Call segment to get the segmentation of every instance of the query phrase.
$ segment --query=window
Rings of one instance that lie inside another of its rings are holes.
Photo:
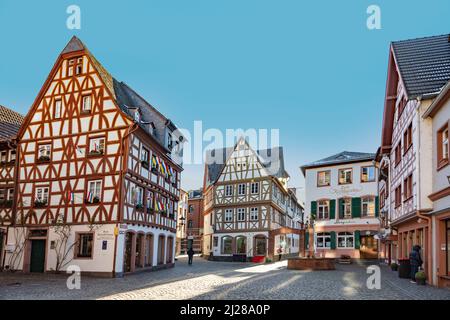
[[[236,238],[236,253],[239,254],[246,254],[246,237],[240,236]]]
[[[194,211],[194,206],[193,205],[189,205],[189,213],[191,213],[191,215]]]
[[[151,191],[147,191],[147,197],[146,201],[147,211],[149,212],[153,207],[153,193]]]
[[[411,173],[404,181],[404,189],[403,187],[404,193],[404,201],[406,201],[412,197],[413,196],[412,191],[412,175]]]
[[[135,122],[140,123],[140,112],[138,111],[136,111],[134,115],[134,118]]]
[[[219,237],[215,236],[213,238],[213,246],[216,247],[218,246],[218,238]]]
[[[15,189],[12,188],[8,189],[7,200],[8,200],[12,201],[14,198],[14,190]]]
[[[77,60],[77,64],[75,70],[76,75],[78,75],[82,73],[83,59],[84,58],[78,58]]]
[[[188,228],[191,229],[193,228],[193,221],[192,220],[188,220]]]
[[[330,184],[330,172],[329,170],[327,171],[321,171],[317,173],[317,184],[319,187],[322,186],[329,186]]]
[[[245,221],[246,209],[244,208],[238,208],[237,211],[237,220],[240,221]]]
[[[233,194],[233,186],[231,185],[226,185],[225,188],[225,196],[232,196]]]
[[[91,103],[92,101],[91,95],[86,95],[82,97],[82,111],[85,112],[90,112],[92,107]]]
[[[233,210],[231,209],[227,209],[225,210],[225,214],[224,221],[227,222],[232,222],[233,220]]]
[[[141,152],[141,161],[146,161],[148,165],[149,157],[149,150],[144,147],[142,147]]]
[[[351,184],[352,182],[352,169],[339,169],[339,184]]]
[[[366,167],[362,167],[361,170],[361,182],[371,182],[375,181],[375,167],[373,166],[370,166]]]
[[[0,189],[0,202],[3,202],[6,198],[6,189]]]
[[[75,59],[70,59],[68,62],[68,67],[67,72],[68,76],[73,76],[74,73],[74,69]]]
[[[16,152],[15,150],[11,150],[10,153],[10,162],[15,162],[16,158]]]
[[[256,207],[252,208],[250,208],[250,220],[255,221],[257,221],[259,219],[258,208]]]
[[[253,182],[255,183],[251,183],[251,193],[254,194],[258,194],[259,192],[259,182]]]
[[[141,207],[143,205],[144,193],[144,189],[141,187],[136,187],[135,191],[136,193],[135,199],[135,203],[134,204]]]
[[[93,234],[91,233],[81,233],[77,234],[77,245],[76,258],[92,258],[93,248]]]
[[[354,246],[354,237],[353,233],[347,232],[339,232],[338,235],[337,239],[339,248],[353,248]]]
[[[399,185],[395,190],[395,208],[399,207],[401,204],[401,185]]]
[[[330,233],[318,233],[317,236],[317,247],[320,248],[330,248],[331,246],[331,240]]]
[[[441,168],[449,163],[449,135],[448,124],[447,124],[437,132],[437,162],[438,160],[437,167],[438,169]]]
[[[401,142],[399,142],[395,149],[395,166],[397,166],[401,161],[401,156],[402,158],[401,151]]]
[[[399,119],[405,108],[407,103],[406,97],[404,95],[403,97],[398,104],[397,117],[397,119]]]
[[[104,154],[105,148],[105,138],[92,138],[91,140],[90,138],[89,149],[89,154],[94,155],[99,155]]]
[[[325,201],[321,200],[323,201],[318,201],[318,219],[320,220],[329,218],[329,201]]]
[[[49,187],[38,187],[36,188],[35,199],[35,205],[38,206],[43,205],[47,205],[49,200]]]
[[[38,150],[38,161],[50,161],[51,151],[51,145],[49,144],[45,145],[39,145]]]
[[[352,217],[352,206],[351,202],[353,200],[350,198],[343,198],[345,199],[341,199],[341,207],[339,208],[340,212],[340,218],[347,219],[353,218]]]
[[[221,253],[224,254],[232,254],[232,237],[227,236],[223,236],[225,237],[222,237],[222,248]]]
[[[62,100],[60,99],[56,100],[55,99],[54,106],[54,117],[55,119],[59,119],[61,116]]]
[[[167,139],[167,146],[170,151],[173,147],[173,140],[172,133],[170,132],[168,132]]]
[[[362,216],[366,216],[373,217],[375,214],[375,197],[371,196],[361,197],[362,209]]]
[[[246,185],[244,184],[239,184],[238,187],[238,195],[245,195],[246,191]]]
[[[412,145],[412,122],[407,128],[404,133],[403,137],[404,149],[404,153],[406,153]]]
[[[266,247],[267,243],[266,238],[259,237],[255,237],[256,253],[256,255],[266,255],[267,250]]]
[[[2,151],[0,154],[0,160],[2,163],[6,163],[7,161],[7,151]]]
[[[94,181],[89,181],[88,184],[87,196],[86,201],[89,203],[96,203],[100,201],[101,197],[102,181],[100,180],[96,180]]]

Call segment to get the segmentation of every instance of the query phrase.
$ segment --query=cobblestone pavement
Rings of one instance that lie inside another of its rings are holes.
[[[369,290],[366,286],[367,275],[365,266],[355,265],[337,265],[336,271],[299,271],[286,269],[286,261],[260,265],[244,263],[208,262],[199,257],[195,257],[193,266],[188,266],[186,258],[180,257],[174,268],[152,272],[144,272],[125,276],[124,278],[107,279],[82,277],[80,290],[68,290],[66,286],[67,276],[57,275],[0,273],[0,299],[169,299],[311,299],[405,299],[412,300],[445,299],[450,300],[450,290],[412,284],[406,279],[399,279],[397,274],[386,267],[382,267],[381,289]]]

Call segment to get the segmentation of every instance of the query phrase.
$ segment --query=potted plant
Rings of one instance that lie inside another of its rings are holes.
[[[390,266],[392,271],[397,271],[398,269],[398,264],[394,262],[395,263],[391,263]]]
[[[43,155],[38,158],[38,162],[48,162],[50,161],[50,157],[46,155]]]
[[[36,199],[34,203],[34,207],[39,208],[45,207],[47,205],[47,201],[43,200]]]
[[[425,285],[426,283],[426,276],[424,272],[422,271],[418,271],[415,275],[415,279],[417,284],[420,285]]]

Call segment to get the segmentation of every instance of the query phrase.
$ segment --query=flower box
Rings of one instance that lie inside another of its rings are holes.
[[[50,157],[48,156],[40,156],[37,161],[39,163],[43,163],[48,162],[50,161]]]
[[[141,163],[142,167],[146,169],[149,169],[149,165],[148,161],[144,160],[142,160]]]
[[[46,201],[36,200],[34,203],[34,207],[37,208],[42,208],[47,206],[48,204],[48,202]]]

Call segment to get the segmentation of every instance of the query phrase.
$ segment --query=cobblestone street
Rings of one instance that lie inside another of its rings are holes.
[[[406,279],[399,279],[396,272],[382,266],[381,290],[369,290],[366,286],[366,267],[357,265],[337,265],[337,270],[328,272],[315,272],[286,270],[286,261],[262,265],[242,263],[209,262],[195,256],[193,266],[188,266],[186,258],[180,257],[176,263],[175,268],[153,272],[145,272],[129,275],[123,278],[109,279],[82,277],[80,290],[68,290],[66,286],[66,276],[58,275],[18,274],[0,273],[0,299],[174,299],[336,299],[417,299],[421,300],[436,299],[450,299],[450,290],[412,284]]]

